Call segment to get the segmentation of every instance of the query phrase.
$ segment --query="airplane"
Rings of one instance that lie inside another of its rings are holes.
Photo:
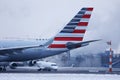
[[[8,41],[6,40],[0,41],[0,71],[5,71],[7,66],[14,66],[16,64],[14,63],[15,61],[17,66],[17,62],[29,61],[31,59],[30,64],[33,64],[34,62],[34,60],[44,58],[51,56],[60,54],[64,52],[65,52],[78,48],[89,45],[89,43],[97,41],[99,41],[100,40],[95,40],[83,41],[83,38],[86,31],[87,25],[88,27],[88,22],[91,16],[91,11],[92,13],[93,9],[92,7],[85,7],[81,9],[72,19],[57,35],[53,38],[52,38],[46,42],[46,41],[42,43],[39,41],[35,42],[27,41],[29,42],[23,41],[19,41],[21,40],[15,41]]]

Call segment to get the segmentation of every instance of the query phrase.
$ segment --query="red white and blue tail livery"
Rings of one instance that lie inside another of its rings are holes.
[[[54,48],[59,49],[67,48],[67,43],[71,43],[69,42],[74,43],[78,43],[84,40],[83,39],[83,38],[86,31],[86,29],[88,25],[89,20],[91,16],[91,14],[93,10],[93,8],[89,7],[91,8],[82,8],[74,17],[63,29],[63,30],[60,31],[55,37],[52,43],[53,44],[50,44],[48,48],[51,48],[54,49],[52,48],[56,49]]]

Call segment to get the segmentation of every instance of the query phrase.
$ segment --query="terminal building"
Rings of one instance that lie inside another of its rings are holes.
[[[109,51],[105,51],[105,53],[101,53],[100,57],[101,55],[101,66],[104,67],[108,67],[109,65],[109,54],[110,52]],[[120,68],[120,54],[116,53],[113,52],[112,60],[112,64],[113,68]]]
[[[76,55],[78,56],[70,56],[70,58],[65,54],[60,54],[62,55],[55,56],[54,60],[51,61],[54,62],[58,64],[58,66],[65,67],[109,67],[109,55],[110,51],[106,51],[104,52],[103,52],[95,54],[89,53],[91,54],[81,54],[83,53]],[[113,56],[112,57],[112,62],[113,60],[112,64],[113,68],[120,68],[120,54],[112,52]]]

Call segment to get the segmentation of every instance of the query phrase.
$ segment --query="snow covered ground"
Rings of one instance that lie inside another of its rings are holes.
[[[26,74],[22,73],[0,73],[0,80],[120,80],[120,75],[114,74],[52,74],[48,73],[50,74],[35,73],[34,74],[32,73],[26,73],[28,74],[24,73]]]

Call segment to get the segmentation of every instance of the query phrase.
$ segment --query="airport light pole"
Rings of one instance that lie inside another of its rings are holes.
[[[111,41],[107,42],[107,43],[109,46],[109,72],[112,72],[112,50],[111,45]]]
[[[109,60],[109,72],[112,72],[112,49],[110,48]]]

